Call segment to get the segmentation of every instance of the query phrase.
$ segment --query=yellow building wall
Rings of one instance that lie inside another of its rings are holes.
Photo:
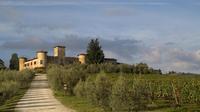
[[[58,57],[58,64],[64,64],[65,58],[65,47],[61,46],[56,46],[58,47],[54,47],[54,57]]]
[[[65,47],[61,47],[57,46],[59,47],[54,47],[54,56],[57,57],[65,57]]]
[[[47,53],[45,52],[38,52],[37,55],[37,63],[36,67],[43,68],[44,67],[45,69],[47,62]]]
[[[59,53],[58,51],[58,47],[55,47],[54,50],[54,56],[57,57]]]
[[[85,55],[79,55],[78,57],[79,61],[81,64],[85,64],[86,63],[86,59]]]
[[[45,68],[47,65],[47,52],[37,52],[36,57],[38,58],[24,62],[24,68],[23,69],[27,68],[28,69],[43,68]]]
[[[23,70],[24,68],[25,70],[25,66],[24,65],[27,59],[23,57],[19,58],[19,71]]]

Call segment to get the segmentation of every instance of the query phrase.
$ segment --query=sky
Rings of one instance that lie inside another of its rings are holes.
[[[49,55],[53,55],[53,46],[58,45],[66,45],[66,56],[77,56],[77,54],[86,52],[88,42],[93,38],[98,38],[106,57],[118,59],[119,62],[133,64],[143,62],[148,64],[154,68],[159,68],[165,71],[191,72],[198,73],[200,72],[200,15],[200,0],[0,0],[0,57],[8,65],[12,53],[16,53],[20,56],[24,56],[30,58],[34,58],[36,50],[47,50]]]

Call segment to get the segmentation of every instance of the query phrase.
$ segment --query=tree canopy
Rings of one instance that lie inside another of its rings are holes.
[[[1,58],[0,60],[0,70],[3,69],[5,69],[6,68],[4,64],[4,62]]]
[[[86,62],[89,64],[96,64],[103,63],[104,59],[104,54],[102,49],[99,43],[99,40],[97,39],[91,39],[91,40],[88,45],[87,49]]]
[[[18,55],[15,53],[13,53],[11,57],[10,62],[9,68],[12,70],[18,70],[19,68],[19,62]]]

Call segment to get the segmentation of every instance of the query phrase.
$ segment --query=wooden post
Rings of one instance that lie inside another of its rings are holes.
[[[68,84],[64,83],[64,93],[66,96],[67,92],[67,85]]]

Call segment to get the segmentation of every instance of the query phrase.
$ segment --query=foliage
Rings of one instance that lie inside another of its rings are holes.
[[[34,73],[32,71],[26,70],[20,72],[16,71],[5,70],[1,70],[0,73],[0,104],[1,104],[6,100],[10,98],[16,94],[20,89],[27,88],[29,86],[30,82],[32,79],[34,75]]]
[[[64,69],[59,66],[58,66],[53,65],[49,66],[47,73],[49,83],[52,89],[56,90],[56,91],[64,89],[63,88],[63,80],[64,70],[63,72]]]
[[[147,64],[143,63],[139,63],[138,65],[137,63],[135,70],[136,68],[136,74],[148,74],[148,68],[149,68]]]
[[[102,64],[101,67],[101,71],[104,71],[106,73],[119,73],[120,71],[120,69],[118,65],[109,63],[104,63],[106,64]]]
[[[49,67],[49,69],[47,71],[48,77],[50,85],[53,89],[57,91],[60,90],[64,91],[68,94],[71,95],[75,94],[73,92],[73,90],[74,88],[79,81],[80,79],[85,80],[85,76],[86,74],[84,70],[78,69],[76,67],[67,69],[63,69],[65,68],[61,66],[55,66],[54,64],[54,67]],[[64,84],[65,84],[67,88],[65,91],[64,89]]]
[[[129,86],[129,82],[124,76],[120,76],[116,82],[115,83],[112,90],[111,99],[110,105],[112,109],[112,111],[119,112],[128,110],[131,108],[130,101],[131,103],[131,98],[129,98],[129,88],[128,84]]]
[[[92,78],[92,76],[89,76],[86,80],[84,86],[85,84],[85,88],[86,92],[85,90],[86,97],[89,101],[95,104],[97,101],[96,100],[96,96],[95,91],[96,87],[95,82]]]
[[[92,64],[98,64],[103,62],[104,60],[104,55],[103,50],[102,50],[100,45],[98,39],[92,39],[88,45],[87,49],[87,53],[86,58],[87,63]]]
[[[13,53],[11,57],[10,62],[9,68],[12,70],[18,70],[19,68],[19,59],[17,54],[15,53]]]
[[[3,69],[5,69],[6,68],[4,64],[4,61],[0,59],[0,70]]]
[[[76,85],[74,89],[74,94],[79,97],[85,97],[86,96],[85,93],[86,89],[85,91],[85,85],[84,81],[80,80],[79,81]]]
[[[87,65],[86,72],[89,73],[99,73],[100,71],[100,65],[96,64],[89,64],[91,65]]]
[[[120,67],[120,71],[123,73],[133,73],[133,67],[130,65],[125,64],[121,64]]]
[[[97,102],[96,103],[104,108],[109,107],[109,102],[110,102],[109,98],[111,93],[111,86],[112,88],[109,78],[104,74],[98,74],[95,81],[95,86],[96,86],[95,90],[95,94],[96,98],[95,96]]]
[[[144,111],[149,109],[154,110],[152,109],[167,107],[169,108],[183,107],[186,105],[200,105],[200,76],[178,75],[158,75],[159,72],[152,74],[147,75],[143,74],[146,69],[141,69],[146,67],[139,67],[132,65],[128,65],[98,64],[93,65],[69,65],[64,67],[60,66],[51,67],[48,71],[49,81],[51,86],[55,88],[59,91],[63,91],[63,83],[66,82],[67,86],[67,95],[75,96],[86,99],[93,104],[103,107],[107,111],[121,112],[122,111]],[[87,70],[89,66],[93,69],[98,68],[98,70]],[[140,68],[138,74],[133,71],[137,71],[138,68]],[[96,71],[92,73],[91,71]]]

